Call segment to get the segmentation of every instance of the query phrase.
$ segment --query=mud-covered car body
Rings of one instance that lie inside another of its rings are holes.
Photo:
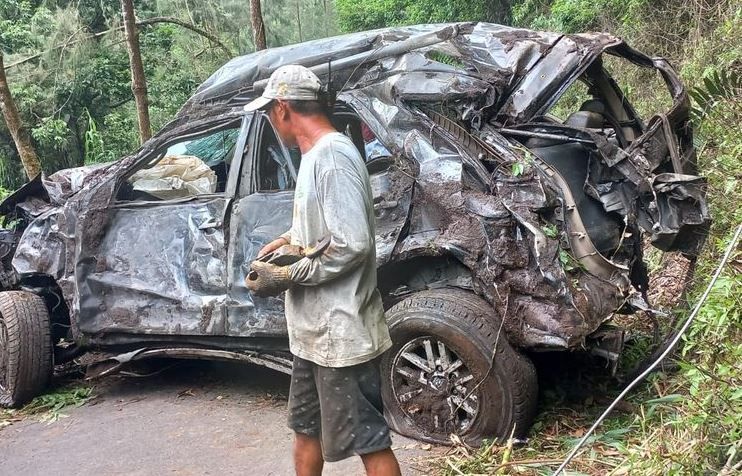
[[[641,252],[643,236],[661,249],[696,254],[704,241],[709,221],[702,178],[697,177],[687,94],[668,62],[636,52],[619,39],[608,34],[559,35],[481,23],[383,29],[277,48],[233,59],[206,81],[173,120],[133,155],[111,164],[68,170],[37,178],[5,200],[0,209],[14,229],[5,232],[2,281],[5,289],[28,288],[45,296],[59,329],[68,324],[77,349],[100,348],[128,352],[120,361],[146,355],[173,355],[254,360],[275,368],[288,369],[286,328],[281,298],[255,298],[244,287],[245,267],[262,245],[290,227],[296,156],[278,143],[265,116],[242,111],[276,67],[295,62],[311,67],[339,93],[334,122],[366,153],[369,129],[384,153],[369,161],[377,222],[376,248],[380,288],[388,306],[419,290],[447,287],[466,289],[487,300],[509,343],[520,350],[580,349],[615,312],[629,312],[646,305],[641,295],[648,285]],[[131,175],[157,163],[168,150],[182,149],[203,138],[221,143],[224,154],[213,162],[220,183],[213,192],[163,200],[131,190]],[[602,65],[603,55],[613,55],[660,73],[672,97],[672,108],[652,118],[640,118]],[[566,89],[579,79],[589,86],[594,101],[562,123],[547,114]]]

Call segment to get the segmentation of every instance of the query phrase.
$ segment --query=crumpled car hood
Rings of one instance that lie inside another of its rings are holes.
[[[88,182],[90,177],[100,176],[105,173],[112,163],[102,163],[72,168],[64,169],[47,176],[43,173],[27,183],[0,202],[0,214],[9,214],[17,204],[31,216],[37,216],[52,207],[62,205],[73,195],[80,191]]]

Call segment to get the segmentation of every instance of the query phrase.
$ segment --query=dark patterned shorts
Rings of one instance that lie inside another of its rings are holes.
[[[389,428],[383,416],[383,409],[380,388],[379,358],[353,366],[337,368],[323,367],[309,361],[294,356],[292,376],[288,406],[289,410],[288,425],[293,431],[320,439],[324,460],[329,462],[342,460],[353,455],[362,455],[376,452],[391,447],[391,441]]]

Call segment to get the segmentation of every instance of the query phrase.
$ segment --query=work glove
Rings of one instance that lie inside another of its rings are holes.
[[[253,261],[246,279],[246,286],[252,293],[259,297],[263,297],[276,296],[287,290],[291,284],[288,266],[278,266],[270,263],[259,261]]]
[[[271,254],[267,262],[280,266],[288,266],[302,259],[305,255],[304,248],[300,246],[287,244],[288,245],[283,245],[273,252]],[[266,260],[260,258],[261,262]]]

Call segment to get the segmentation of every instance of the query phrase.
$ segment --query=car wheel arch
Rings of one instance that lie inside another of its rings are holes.
[[[474,272],[460,260],[451,254],[435,252],[427,248],[422,252],[403,258],[395,257],[377,269],[378,286],[383,298],[385,310],[389,308],[412,293],[428,289],[445,287],[452,288],[458,288],[470,291],[474,291]]]
[[[39,296],[44,302],[48,311],[51,329],[50,333],[53,345],[62,339],[78,341],[72,314],[70,310],[71,296],[66,295],[59,283],[53,276],[45,274],[22,275],[16,288]],[[65,349],[55,347],[55,362],[62,363],[68,360],[65,355],[70,354],[71,348],[66,352],[56,352]]]

